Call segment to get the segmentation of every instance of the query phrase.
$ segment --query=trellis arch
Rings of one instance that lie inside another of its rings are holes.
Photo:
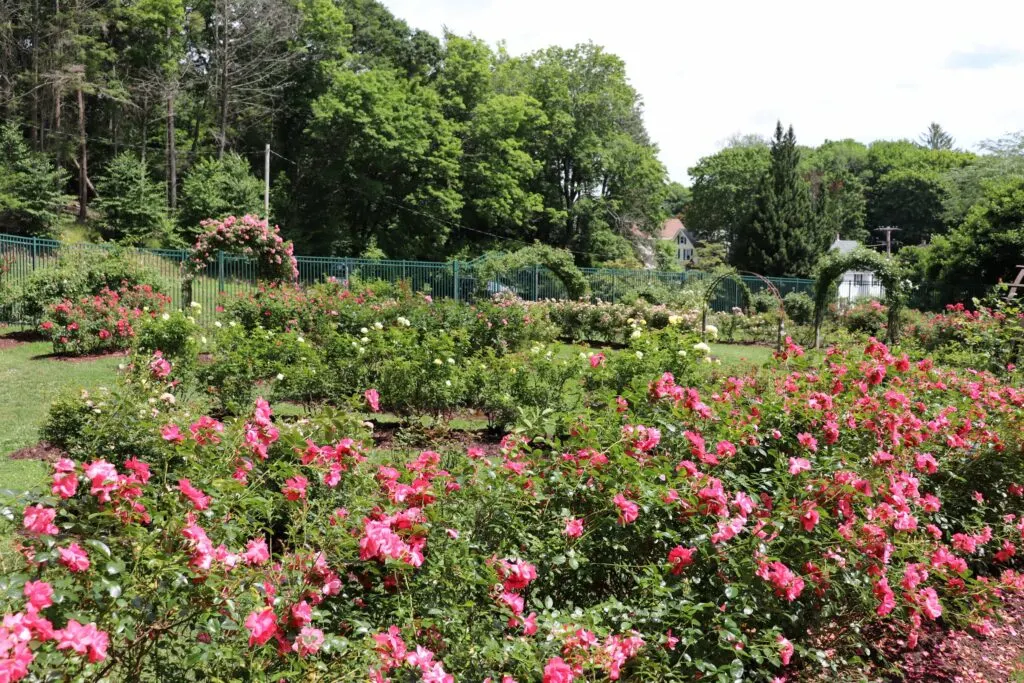
[[[544,266],[558,278],[566,288],[569,299],[576,300],[590,297],[590,284],[583,272],[577,267],[570,252],[540,243],[536,243],[511,253],[493,254],[481,260],[475,267],[475,274],[478,292],[485,293],[487,284],[491,280],[512,271],[537,265]]]
[[[706,289],[702,306],[701,339],[705,338],[706,330],[706,319],[711,299],[720,283],[728,279],[734,280],[740,288],[745,301],[749,307],[752,297],[752,292],[740,275],[747,275],[757,278],[765,284],[766,288],[775,298],[778,303],[780,319],[777,337],[777,347],[781,350],[783,322],[785,318],[785,312],[783,298],[775,285],[765,277],[757,273],[749,271],[728,270],[716,276]]]
[[[208,219],[201,223],[203,230],[183,266],[185,280],[190,282],[215,260],[218,251],[239,254],[255,260],[258,264],[260,276],[274,282],[296,282],[299,274],[292,242],[283,240],[278,225],[270,228],[267,220],[251,215],[241,217],[229,216],[221,220]]]
[[[821,328],[833,287],[844,272],[851,270],[868,270],[879,277],[885,290],[885,302],[888,308],[887,341],[891,343],[897,341],[899,337],[900,316],[907,297],[908,283],[904,280],[902,270],[894,259],[864,248],[859,248],[846,254],[835,252],[828,254],[819,261],[815,270],[814,301],[815,305],[814,316],[815,347],[820,349],[821,341]]]

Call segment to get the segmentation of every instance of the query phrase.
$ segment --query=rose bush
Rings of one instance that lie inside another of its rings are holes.
[[[783,679],[799,665],[834,668],[874,653],[860,633],[877,621],[901,632],[911,648],[930,621],[987,632],[995,618],[1000,592],[1024,586],[1015,569],[1024,532],[1021,422],[1024,393],[984,372],[940,369],[927,360],[914,362],[872,340],[866,347],[811,356],[790,341],[776,366],[756,376],[723,378],[711,386],[694,385],[691,365],[680,365],[681,376],[647,367],[622,382],[613,365],[632,359],[671,362],[660,348],[578,358],[589,400],[509,433],[497,447],[444,453],[374,450],[358,417],[332,410],[291,422],[275,418],[265,400],[223,422],[203,412],[163,354],[136,357],[97,415],[124,422],[140,449],[91,447],[53,465],[44,494],[35,494],[12,514],[20,529],[25,569],[1,580],[8,613],[0,633],[0,667],[13,681],[24,677],[195,678],[470,681],[694,680]],[[386,389],[358,397],[387,404]]]
[[[136,329],[146,319],[160,315],[170,304],[171,298],[155,290],[151,285],[123,283],[116,291],[105,287],[98,294],[82,297],[76,301],[65,299],[48,306],[39,330],[51,339],[55,353],[74,355],[102,352],[130,348],[136,333]]]

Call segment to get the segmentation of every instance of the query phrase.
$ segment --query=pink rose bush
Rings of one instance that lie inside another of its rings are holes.
[[[884,624],[912,647],[931,624],[986,632],[997,619],[1000,595],[1024,588],[1017,549],[1024,540],[1024,463],[1021,459],[1024,392],[990,374],[916,362],[872,339],[863,349],[831,349],[824,356],[787,349],[787,357],[757,375],[693,381],[662,369],[617,385],[617,356],[595,367],[580,358],[585,401],[542,424],[524,425],[489,448],[376,451],[360,415],[332,410],[284,420],[261,398],[236,416],[202,414],[196,389],[141,355],[93,420],[130,420],[130,444],[120,448],[82,446],[56,463],[16,516],[24,570],[7,576],[0,667],[9,681],[49,674],[123,680],[139,674],[158,679],[186,665],[196,678],[544,682],[699,679],[727,671],[729,679],[780,680],[823,657],[840,661],[870,625]],[[846,627],[835,644],[807,636],[834,625],[838,614]],[[353,397],[360,410],[367,404],[364,386]]]
[[[83,297],[77,301],[65,299],[48,306],[39,330],[53,342],[54,353],[74,355],[105,352],[130,348],[143,322],[158,316],[169,307],[171,300],[169,296],[160,293],[148,284],[131,285],[124,283],[116,290],[105,288],[96,295]]]

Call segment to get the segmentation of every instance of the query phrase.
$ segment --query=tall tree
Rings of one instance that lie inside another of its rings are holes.
[[[779,121],[771,147],[771,163],[768,173],[763,177],[755,199],[754,212],[749,225],[743,226],[738,234],[732,261],[739,268],[773,276],[806,276],[810,274],[817,260],[828,248],[830,236],[819,224],[812,210],[810,189],[798,172],[800,156],[792,126],[786,132]]]
[[[940,124],[932,122],[926,130],[919,138],[921,145],[932,150],[951,150],[954,146],[954,138],[942,128]]]
[[[686,212],[686,225],[701,241],[722,242],[731,245],[735,242],[739,227],[749,224],[754,208],[754,198],[760,180],[768,170],[770,163],[769,146],[761,144],[727,147],[713,155],[701,158],[688,172],[693,179],[691,203]]]

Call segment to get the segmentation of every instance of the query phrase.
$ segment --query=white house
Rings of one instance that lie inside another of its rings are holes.
[[[696,240],[693,235],[686,230],[681,220],[677,218],[671,218],[666,220],[659,234],[659,239],[665,241],[671,241],[675,247],[676,259],[682,264],[696,264]]]
[[[848,271],[843,274],[838,286],[838,294],[839,300],[849,303],[861,298],[882,298],[885,292],[880,280],[870,271]],[[850,253],[861,245],[857,240],[841,240],[838,235],[829,250],[837,250],[842,254]]]

